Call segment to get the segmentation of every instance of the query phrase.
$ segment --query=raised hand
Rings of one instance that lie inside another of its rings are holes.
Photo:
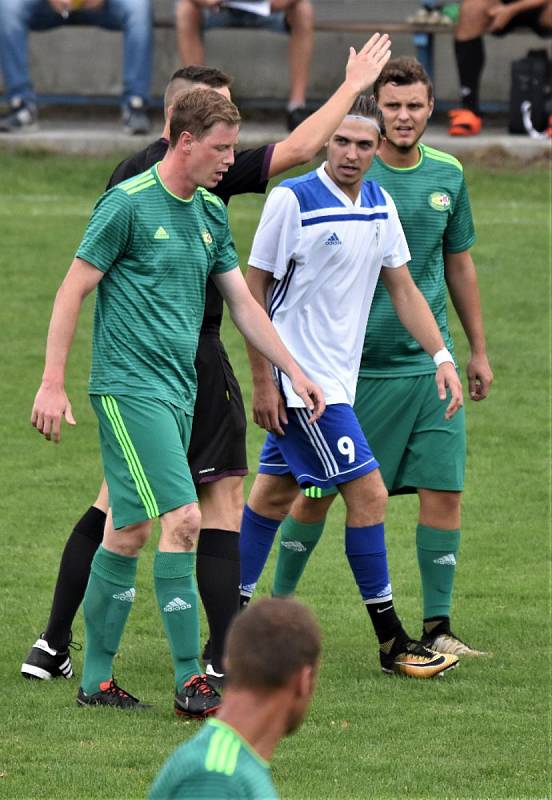
[[[386,34],[375,33],[357,53],[354,48],[350,46],[349,57],[346,68],[346,78],[348,82],[352,83],[359,94],[372,86],[391,57],[391,38]]]

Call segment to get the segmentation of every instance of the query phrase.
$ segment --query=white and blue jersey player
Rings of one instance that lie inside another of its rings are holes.
[[[434,318],[405,265],[411,257],[392,198],[374,182],[362,180],[380,143],[382,117],[373,100],[361,96],[327,144],[327,161],[315,171],[284,182],[269,194],[252,246],[247,281],[254,296],[266,308],[282,340],[305,372],[323,388],[328,408],[314,425],[302,400],[293,391],[287,377],[270,366],[257,352],[249,349],[254,381],[254,420],[269,432],[260,457],[259,471],[243,514],[241,537],[241,590],[244,603],[252,594],[279,526],[301,486],[338,487],[347,507],[345,548],[349,563],[379,639],[381,664],[386,672],[400,671],[428,678],[455,665],[458,659],[434,654],[409,638],[394,611],[386,557],[383,523],[387,494],[375,459],[352,409],[365,332],[372,300],[380,273],[405,327],[437,361],[438,390],[444,399],[447,387],[451,388],[450,415],[461,405],[461,385]]]

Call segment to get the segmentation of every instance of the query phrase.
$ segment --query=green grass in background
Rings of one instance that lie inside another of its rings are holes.
[[[376,642],[343,554],[343,506],[335,503],[323,541],[311,560],[299,594],[319,617],[324,632],[324,654],[319,686],[310,715],[300,732],[280,745],[273,762],[276,783],[283,799],[356,798],[542,798],[550,796],[549,715],[550,644],[549,437],[549,183],[546,169],[495,171],[479,166],[467,169],[478,233],[474,254],[479,272],[495,384],[488,401],[468,405],[469,451],[461,549],[454,605],[454,629],[475,646],[493,651],[493,658],[463,661],[459,669],[435,682],[384,677],[379,671]],[[92,502],[101,476],[94,417],[86,396],[93,301],[87,300],[71,356],[67,384],[78,426],[64,429],[61,446],[48,445],[29,425],[30,408],[41,377],[46,332],[54,294],[72,258],[95,200],[116,161],[0,153],[1,186],[0,205],[2,300],[2,394],[0,614],[2,621],[0,732],[0,796],[11,798],[143,798],[155,773],[171,750],[198,727],[173,717],[170,657],[158,616],[151,580],[152,543],[147,547],[139,567],[137,598],[115,667],[122,686],[155,706],[154,712],[133,717],[107,709],[81,709],[74,704],[79,680],[29,684],[19,676],[20,663],[47,620],[61,549],[75,521]],[[420,634],[421,602],[414,544],[416,500],[405,496],[390,501],[386,528],[391,571],[397,607],[411,633]],[[263,199],[250,196],[232,200],[231,221],[244,265]],[[250,408],[250,378],[241,337],[226,319],[223,337]],[[248,431],[250,467],[254,470],[263,435],[252,423]],[[458,356],[466,364],[466,346],[452,313]],[[272,558],[259,589],[269,592],[273,567]],[[73,637],[83,640],[82,617],[78,614]],[[82,654],[74,654],[75,672],[81,674]]]

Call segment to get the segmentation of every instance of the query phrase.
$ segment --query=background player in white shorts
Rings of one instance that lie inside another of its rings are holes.
[[[385,549],[383,520],[387,493],[374,458],[352,409],[366,323],[380,269],[401,321],[437,363],[437,391],[445,406],[448,387],[450,393],[446,413],[450,418],[462,404],[462,389],[452,361],[427,303],[414,284],[405,263],[411,258],[393,201],[375,182],[362,180],[380,143],[383,120],[374,100],[361,96],[332,136],[327,149],[328,161],[315,171],[284,182],[270,193],[254,240],[247,279],[251,292],[268,313],[291,353],[305,365],[306,372],[323,386],[328,406],[323,417],[307,429],[309,414],[282,374],[252,349],[249,353],[257,396],[255,406],[267,410],[256,415],[256,422],[269,431],[261,457],[260,468],[243,515],[241,534],[242,587],[244,602],[251,596],[276,532],[300,486],[338,486],[347,506],[345,545],[349,563],[380,642],[380,663],[385,672],[400,672],[419,677],[430,677],[454,666],[458,659],[428,650],[409,638],[394,610]]]

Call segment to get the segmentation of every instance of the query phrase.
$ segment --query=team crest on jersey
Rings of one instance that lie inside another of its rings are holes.
[[[205,245],[209,246],[212,244],[213,240],[211,235],[208,230],[204,229],[201,233],[201,236],[203,241]]]
[[[430,207],[438,211],[447,211],[450,209],[451,201],[449,195],[444,192],[434,192],[429,196],[428,200]]]

